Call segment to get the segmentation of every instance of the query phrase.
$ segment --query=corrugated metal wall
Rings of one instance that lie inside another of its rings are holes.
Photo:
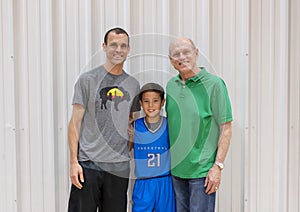
[[[0,171],[0,211],[14,212],[66,211],[70,185],[69,176],[67,134],[67,125],[70,115],[73,85],[79,73],[102,63],[104,58],[101,48],[104,31],[113,26],[122,26],[130,32],[132,49],[125,69],[139,79],[142,84],[147,81],[157,81],[166,86],[167,80],[176,73],[170,66],[168,59],[168,42],[174,36],[187,36],[193,39],[202,52],[198,64],[207,66],[209,70],[223,77],[227,84],[232,102],[235,120],[232,144],[227,158],[221,187],[218,193],[217,211],[221,212],[300,211],[300,164],[299,160],[300,144],[300,85],[299,41],[300,33],[300,3],[296,0],[222,0],[93,0],[89,1],[71,0],[2,0],[0,4],[0,84]]]
[[[295,96],[290,96],[289,83],[289,77],[300,70],[289,69],[289,58],[294,52],[290,51],[292,46],[297,44],[291,42],[290,38],[291,34],[289,22],[296,19],[290,15],[289,11],[294,1],[270,0],[272,1],[250,1],[250,16],[249,51],[250,49],[248,83],[249,81],[248,104],[248,122],[246,150],[245,191],[246,199],[245,206],[250,211],[299,211],[298,207],[288,210],[288,198],[291,201],[299,201],[299,196],[289,196],[290,187],[288,187],[288,171],[294,172],[288,168],[288,164],[293,162],[288,160],[288,147],[299,141],[299,137],[292,138],[288,136],[289,114],[290,98],[298,98]],[[299,117],[299,108],[292,112]],[[299,161],[294,161],[295,165],[299,167]]]

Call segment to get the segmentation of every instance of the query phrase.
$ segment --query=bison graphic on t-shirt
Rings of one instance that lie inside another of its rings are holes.
[[[126,91],[121,87],[115,86],[111,86],[113,87],[106,87],[100,90],[101,107],[100,105],[101,110],[106,109],[107,109],[107,102],[110,101],[114,102],[114,107],[116,111],[120,111],[119,110],[118,106],[120,102],[125,101],[123,100],[129,101],[130,99],[129,93]]]

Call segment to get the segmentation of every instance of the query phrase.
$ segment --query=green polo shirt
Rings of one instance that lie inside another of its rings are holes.
[[[166,90],[167,95],[166,100],[166,110],[168,118],[169,133],[171,148],[171,171],[172,175],[184,178],[201,178],[206,176],[209,170],[214,164],[217,151],[219,136],[219,125],[228,122],[232,121],[232,114],[230,102],[226,86],[224,82],[220,77],[210,74],[203,67],[197,75],[183,83],[179,75],[169,80]]]

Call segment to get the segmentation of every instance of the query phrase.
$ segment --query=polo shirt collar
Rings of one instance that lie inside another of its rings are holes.
[[[201,71],[196,75],[194,77],[190,78],[186,81],[186,83],[189,82],[196,82],[202,79],[207,73],[206,69],[204,67],[200,67]],[[179,74],[177,76],[181,81],[181,78]]]

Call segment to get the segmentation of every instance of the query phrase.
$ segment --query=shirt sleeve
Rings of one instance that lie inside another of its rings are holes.
[[[85,109],[87,107],[88,97],[88,80],[83,77],[80,76],[76,82],[74,86],[74,93],[73,97],[72,104],[80,104],[84,106]]]
[[[139,98],[140,86],[138,82],[135,90],[135,94],[131,107],[130,112],[136,112],[141,110],[141,107],[139,102]]]
[[[229,122],[233,120],[232,113],[231,105],[227,89],[225,83],[221,78],[219,82],[219,83],[216,84],[213,91],[213,98],[211,98],[211,107],[213,115],[216,121],[219,125],[224,123]]]

